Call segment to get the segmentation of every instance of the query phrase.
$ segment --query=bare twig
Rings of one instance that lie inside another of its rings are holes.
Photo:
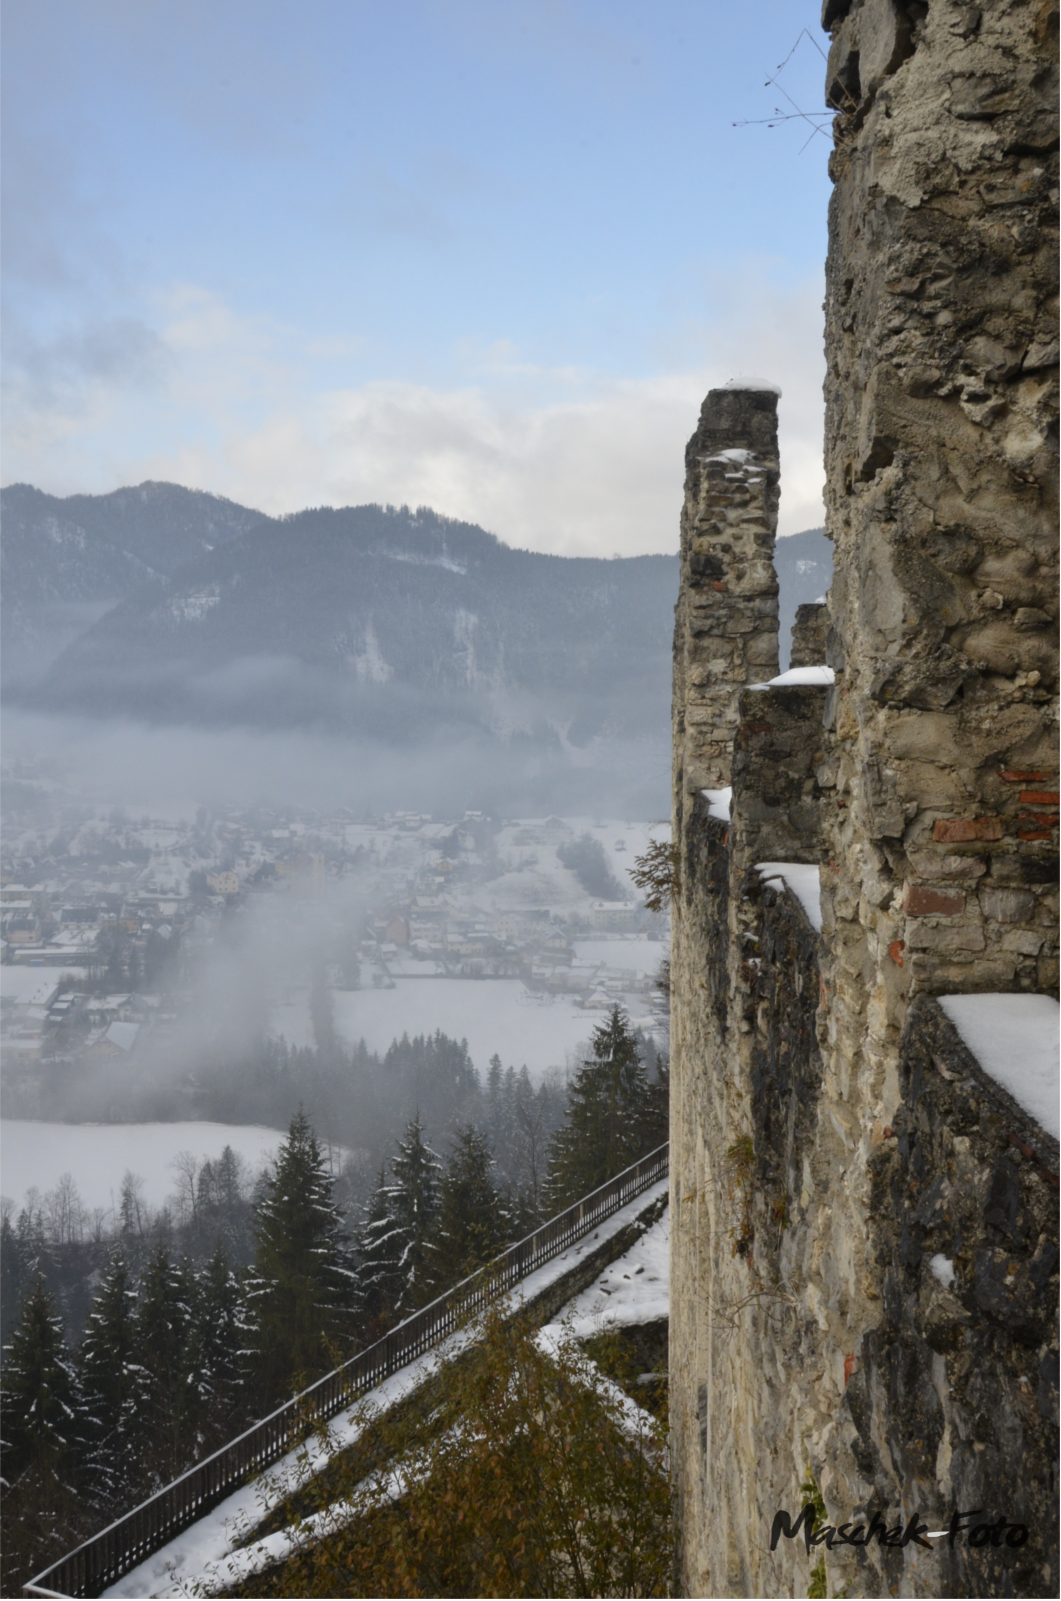
[[[825,61],[827,59],[818,42],[805,27],[799,34],[787,55],[765,82],[764,86],[773,87],[785,98],[793,109],[788,113],[777,107],[772,117],[757,119],[743,119],[731,125],[737,127],[764,124],[771,127],[782,121],[801,120],[809,125],[811,132],[801,149],[805,149],[815,134],[820,133],[827,137],[826,123],[814,121],[815,118],[831,118],[832,113],[828,111],[816,112],[805,112],[778,81],[778,76],[791,59],[804,37],[808,39]]]

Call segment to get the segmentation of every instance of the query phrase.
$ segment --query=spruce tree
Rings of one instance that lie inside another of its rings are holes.
[[[13,1327],[29,1274],[29,1265],[22,1241],[13,1224],[6,1197],[3,1211],[0,1215],[0,1338],[5,1346],[8,1342],[8,1329]]]
[[[71,1480],[76,1467],[77,1403],[76,1374],[65,1348],[60,1323],[41,1277],[24,1301],[5,1356],[1,1405],[4,1446],[2,1460],[3,1530],[1,1594],[19,1595],[25,1583],[65,1549],[75,1547],[88,1532],[86,1509]]]
[[[549,1157],[547,1196],[555,1210],[571,1204],[631,1164],[648,1148],[650,1121],[650,1093],[637,1040],[622,1007],[615,1005],[604,1023],[593,1031],[591,1057],[583,1063],[569,1087],[566,1122],[553,1139]]]
[[[245,1311],[238,1281],[231,1270],[223,1245],[219,1243],[210,1259],[195,1275],[192,1317],[185,1362],[190,1428],[197,1457],[207,1454],[237,1432],[245,1414],[246,1395],[245,1352],[248,1331],[245,1326]]]
[[[82,1431],[87,1483],[91,1497],[102,1506],[118,1501],[138,1483],[139,1433],[136,1411],[143,1376],[136,1361],[135,1299],[126,1260],[120,1251],[112,1259],[88,1317],[85,1335],[78,1355],[82,1398]]]
[[[351,1342],[355,1281],[340,1213],[334,1201],[332,1181],[317,1137],[301,1108],[293,1119],[255,1212],[256,1252],[247,1295],[254,1326],[255,1403],[266,1409],[333,1366],[333,1358]]]
[[[493,1177],[494,1164],[486,1136],[471,1126],[459,1132],[442,1178],[437,1223],[430,1242],[429,1265],[430,1289],[437,1295],[492,1259],[506,1244],[511,1219],[507,1205]]]
[[[362,1305],[366,1318],[381,1323],[392,1312],[402,1317],[429,1297],[425,1273],[430,1238],[438,1211],[438,1192],[441,1162],[424,1138],[424,1128],[418,1113],[407,1126],[404,1138],[397,1141],[397,1153],[391,1162],[392,1182],[387,1185],[382,1171],[360,1239]]]
[[[73,1443],[75,1426],[76,1384],[73,1366],[66,1349],[61,1324],[41,1276],[25,1302],[4,1361],[2,1403],[4,1452],[3,1475],[9,1483],[30,1466],[54,1473],[63,1469]]]
[[[365,1211],[365,1220],[359,1232],[357,1244],[358,1264],[359,1309],[367,1335],[374,1339],[390,1321],[400,1288],[401,1239],[392,1204],[392,1186],[388,1183],[385,1166],[381,1164],[377,1185]]]
[[[143,1469],[148,1476],[164,1484],[190,1464],[192,1419],[186,1359],[191,1317],[189,1274],[172,1263],[165,1245],[157,1245],[140,1280],[135,1326],[136,1406],[135,1425],[140,1438]]]

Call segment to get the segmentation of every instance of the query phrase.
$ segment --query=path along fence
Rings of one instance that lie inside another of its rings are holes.
[[[664,1144],[503,1252],[493,1262],[396,1326],[379,1340],[324,1377],[24,1585],[24,1593],[35,1596],[95,1597],[258,1473],[288,1453],[304,1439],[307,1416],[331,1419],[401,1368],[438,1345],[463,1322],[499,1294],[503,1294],[668,1175],[669,1145]]]

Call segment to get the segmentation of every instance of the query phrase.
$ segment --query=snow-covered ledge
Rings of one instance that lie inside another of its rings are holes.
[[[983,993],[939,996],[938,1003],[986,1074],[995,1081],[1054,1139],[1061,1139],[1061,1116],[1058,1109],[1061,1090],[1061,1008],[1051,997],[1037,994]]]

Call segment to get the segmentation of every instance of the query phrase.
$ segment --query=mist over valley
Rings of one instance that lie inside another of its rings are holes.
[[[505,1182],[526,1187],[563,1115],[568,1079],[616,1004],[631,1021],[650,1072],[666,1057],[668,916],[649,912],[630,874],[637,857],[667,835],[671,646],[678,557],[565,558],[512,549],[483,529],[421,509],[366,506],[272,518],[176,485],[146,484],[104,496],[57,499],[20,484],[4,490],[3,1057],[5,1139],[36,1152],[35,1201],[22,1193],[25,1159],[10,1164],[9,1201],[81,1231],[119,1229],[135,1192],[152,1227],[187,1225],[181,1175],[191,1161],[208,1173],[224,1130],[250,1186],[266,1142],[302,1108],[331,1147],[344,1205],[355,1225],[401,1130],[416,1115],[443,1153],[468,1124],[486,1129]],[[797,605],[828,587],[828,545],[813,530],[778,543],[783,640]],[[125,1129],[128,1160],[106,1168]]]

